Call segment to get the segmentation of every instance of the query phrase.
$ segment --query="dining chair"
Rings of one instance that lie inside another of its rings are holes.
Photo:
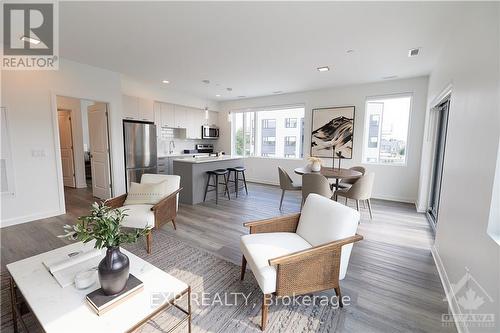
[[[282,209],[282,205],[285,193],[285,191],[299,191],[302,189],[302,185],[294,184],[293,181],[289,175],[284,169],[279,166],[278,167],[279,177],[280,187],[282,191],[279,208],[280,210]]]
[[[351,178],[349,179],[342,179],[339,184],[339,188],[348,188],[352,186],[352,184],[354,184],[358,178]],[[366,169],[362,166],[355,166],[348,169],[352,170],[357,171],[361,173],[363,176],[366,172]]]
[[[356,207],[359,212],[359,201],[366,201],[369,211],[370,219],[373,219],[371,204],[370,199],[372,194],[372,190],[374,181],[374,172],[369,172],[357,179],[355,183],[351,187],[347,188],[340,189],[334,192],[334,197],[337,202],[338,196],[342,196],[343,197],[356,200]]]
[[[328,179],[324,176],[320,174],[314,173],[307,173],[302,176],[302,202],[303,204],[309,194],[314,193],[318,194],[324,197],[333,198],[333,192],[330,187]]]

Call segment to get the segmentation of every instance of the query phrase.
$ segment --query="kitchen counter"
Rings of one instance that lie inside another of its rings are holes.
[[[237,160],[242,159],[242,157],[233,156],[229,155],[223,155],[218,157],[216,156],[200,156],[175,159],[174,158],[174,162],[176,161],[184,163],[196,163],[194,164],[203,163],[208,163],[224,161]]]
[[[194,156],[208,156],[208,153],[194,153],[190,154],[182,153],[171,153],[173,154],[158,153],[158,158],[169,158],[182,157],[186,157],[186,158]]]
[[[226,169],[230,167],[244,166],[244,158],[228,155],[224,155],[219,157],[212,156],[212,157],[205,156],[192,158],[194,157],[173,160],[173,174],[181,176],[181,186],[183,189],[180,193],[180,202],[192,205],[203,202],[205,189],[208,176],[207,171],[218,169]],[[215,191],[207,193],[207,200],[211,200],[215,198]],[[223,195],[221,191],[219,195],[219,199],[222,200]],[[233,183],[229,183],[231,193],[232,191]],[[221,176],[218,181],[223,182],[223,180]],[[218,187],[222,192],[222,184]]]

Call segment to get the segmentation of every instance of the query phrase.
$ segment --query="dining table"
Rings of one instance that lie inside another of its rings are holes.
[[[313,171],[308,167],[300,167],[294,169],[294,172],[299,175],[302,175],[306,173],[317,173],[322,175],[327,178],[331,178],[335,179],[335,190],[339,190],[339,185],[340,179],[356,179],[362,176],[362,173],[358,171],[350,169],[340,168],[325,167],[321,167],[320,171]]]

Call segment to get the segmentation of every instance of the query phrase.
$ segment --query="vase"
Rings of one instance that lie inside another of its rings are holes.
[[[313,162],[311,166],[311,171],[315,172],[319,172],[321,169],[321,164],[318,162]]]
[[[119,247],[107,247],[106,255],[98,265],[98,276],[101,287],[105,295],[115,295],[123,290],[127,282],[129,275],[129,258],[121,252]]]

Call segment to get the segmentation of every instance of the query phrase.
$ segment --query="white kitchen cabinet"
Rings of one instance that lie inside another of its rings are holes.
[[[138,98],[138,120],[145,121],[154,121],[154,104],[153,100],[142,98]]]
[[[138,101],[137,97],[130,96],[126,95],[122,95],[122,102],[123,118],[126,119],[136,120],[139,116],[139,110]]]
[[[201,127],[204,122],[204,111],[199,109],[191,108],[186,108],[186,134],[187,138],[192,139],[201,139]]]
[[[147,121],[155,121],[154,112],[154,103],[152,100],[126,95],[122,95],[122,100],[123,118],[125,119]]]
[[[161,123],[163,127],[174,127],[175,125],[175,108],[173,104],[165,103],[161,103]]]
[[[174,105],[174,127],[181,128],[186,128],[187,130],[187,112],[188,108],[183,106],[178,105]]]
[[[155,101],[153,106],[154,112],[154,122],[157,127],[158,128],[160,128],[162,126],[161,117],[161,104],[163,103],[157,102]],[[157,132],[158,134],[158,131]]]
[[[208,124],[209,125],[213,126],[214,124],[217,128],[218,126],[218,112],[213,111],[209,111]]]

